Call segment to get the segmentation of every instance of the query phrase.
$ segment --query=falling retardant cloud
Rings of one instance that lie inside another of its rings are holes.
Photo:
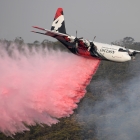
[[[85,89],[89,83],[93,75],[98,67],[100,61],[96,59],[89,59],[77,56],[71,53],[51,50],[46,49],[40,49],[43,47],[39,46],[37,51],[35,47],[31,49],[27,44],[23,44],[19,50],[18,46],[15,42],[11,42],[9,46],[4,42],[0,42],[0,96],[0,113],[1,111],[0,120],[0,131],[7,135],[13,135],[18,132],[22,132],[29,129],[25,124],[30,125],[41,124],[45,124],[49,125],[57,123],[59,118],[63,117],[67,117],[72,114],[74,109],[77,108],[77,104],[80,100],[85,94],[86,90]]]

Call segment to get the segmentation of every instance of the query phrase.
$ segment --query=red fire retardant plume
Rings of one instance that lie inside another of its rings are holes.
[[[28,46],[23,44],[23,54],[22,51],[18,51],[18,48],[15,43],[10,45],[8,53],[2,48],[6,47],[1,42],[0,47],[0,114],[0,131],[8,135],[13,135],[18,132],[22,132],[29,129],[25,125],[25,124],[29,125],[42,124],[52,125],[58,122],[57,118],[67,117],[72,114],[74,109],[77,108],[77,104],[80,100],[85,95],[86,91],[86,87],[89,83],[92,77],[96,71],[98,67],[100,60],[94,59],[89,59],[77,56],[67,52],[56,51],[42,50],[34,51],[36,50],[29,51]]]

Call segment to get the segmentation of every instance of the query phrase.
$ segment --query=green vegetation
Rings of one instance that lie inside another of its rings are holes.
[[[61,118],[58,123],[51,126],[43,125],[43,127],[38,125],[30,127],[30,131],[28,131],[22,134],[19,133],[14,136],[15,140],[113,140],[118,138],[118,135],[123,138],[126,134],[122,132],[118,132],[116,124],[114,120],[118,120],[120,121],[123,116],[129,116],[130,111],[134,110],[129,110],[131,106],[130,106],[128,98],[128,93],[134,92],[139,92],[138,89],[132,88],[129,87],[130,83],[129,82],[140,73],[139,71],[140,61],[140,56],[137,55],[135,61],[131,62],[121,63],[117,63],[106,61],[102,61],[96,73],[92,79],[90,84],[87,88],[87,92],[85,96],[78,105],[78,109],[75,110],[73,115],[69,117],[65,118]],[[27,44],[31,47],[37,47],[41,44],[44,49],[46,46],[55,50],[59,49],[62,51],[67,51],[63,45],[58,42],[53,42],[45,40],[41,43],[36,41],[32,44]],[[114,44],[124,46],[131,48],[140,50],[140,43],[134,41],[134,39],[130,37],[127,37],[120,41],[116,41],[111,44]],[[118,109],[119,105],[118,102],[120,103],[125,102],[128,107],[124,109],[125,108],[120,109],[118,114],[111,112],[115,111],[112,109]],[[0,140],[13,140],[11,137],[7,137],[1,133],[0,136]],[[16,38],[16,42],[20,44],[24,43],[21,38]],[[105,102],[106,97],[113,97],[111,102]],[[106,118],[113,122],[109,122],[110,126],[105,124]],[[116,126],[113,130],[112,125]],[[7,43],[11,43],[8,40]],[[114,98],[120,100],[114,100]]]
[[[20,133],[14,136],[14,139],[19,140],[53,140],[51,139],[56,140],[68,140],[66,139],[70,140],[73,139],[78,140],[82,139],[80,137],[80,124],[79,126],[74,118],[74,116],[69,117],[71,118],[64,118],[60,119],[60,122],[56,124],[51,126],[51,127],[44,125],[43,126],[43,127],[38,125],[33,127],[29,127],[30,129],[31,130],[22,134],[20,134]],[[8,138],[2,134],[0,135],[0,139],[5,140],[12,140],[12,138],[8,137]]]

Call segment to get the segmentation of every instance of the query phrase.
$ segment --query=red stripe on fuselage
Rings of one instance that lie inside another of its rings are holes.
[[[81,49],[78,49],[78,53],[82,56],[91,56],[89,51]]]

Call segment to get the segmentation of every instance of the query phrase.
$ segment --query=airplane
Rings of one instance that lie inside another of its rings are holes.
[[[135,58],[136,53],[140,53],[140,51],[136,50],[134,50],[119,46],[115,45],[100,43],[94,41],[94,40],[92,41],[85,39],[82,37],[77,38],[77,30],[76,33],[76,37],[74,36],[72,36],[66,33],[64,16],[62,8],[58,8],[55,15],[52,25],[50,30],[38,27],[39,26],[31,26],[34,28],[39,29],[45,31],[45,33],[33,31],[32,32],[41,34],[53,37],[59,41],[65,46],[73,53],[80,56],[87,57],[95,57],[99,59],[112,61],[117,62],[124,62],[129,61]],[[94,38],[95,40],[95,37]]]

